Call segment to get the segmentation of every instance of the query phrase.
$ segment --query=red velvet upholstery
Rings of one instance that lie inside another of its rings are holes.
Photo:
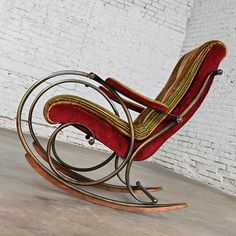
[[[76,105],[72,105],[68,103],[63,104],[56,104],[51,107],[49,114],[49,119],[56,123],[66,123],[70,122],[77,121],[89,127],[93,132],[97,140],[102,142],[106,141],[106,146],[115,151],[119,155],[124,157],[126,156],[129,143],[129,137],[124,135],[104,120],[100,119],[92,113],[87,111],[81,107]]]
[[[81,105],[75,105],[68,103],[60,104],[62,103],[55,103],[50,109],[48,115],[50,121],[64,123],[75,121],[80,122],[89,127],[94,133],[96,138],[122,157],[126,157],[129,146],[129,137],[116,129],[104,119],[99,118]],[[226,53],[226,48],[220,44],[214,44],[207,54],[187,92],[172,112],[173,114],[178,115],[188,106],[197,95],[202,87],[205,80],[208,74],[213,71],[216,70],[220,62],[224,57]],[[184,121],[181,123],[177,123],[162,135],[145,146],[135,157],[138,161],[146,159],[156,152],[162,144],[186,123],[195,112],[203,101],[209,90],[213,80],[213,76],[209,81],[205,89],[197,103],[196,103],[184,117]],[[153,106],[151,100],[148,100],[136,93],[129,93],[130,91],[113,80],[108,79],[108,83],[124,94],[146,106]],[[173,118],[168,115],[158,126],[151,135],[156,133],[166,127]],[[135,140],[135,149],[141,145],[146,139],[142,140]],[[165,111],[164,106],[159,105],[155,108]]]

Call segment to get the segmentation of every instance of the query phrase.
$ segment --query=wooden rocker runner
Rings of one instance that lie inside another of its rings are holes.
[[[187,203],[160,204],[152,192],[161,191],[162,187],[144,187],[138,179],[135,185],[131,185],[130,174],[133,161],[142,161],[154,154],[164,142],[176,132],[191,118],[206,96],[213,81],[214,76],[222,74],[222,70],[217,69],[219,64],[226,54],[226,47],[221,41],[213,40],[183,55],[175,67],[167,83],[155,99],[148,98],[136,92],[114,79],[110,78],[103,80],[97,74],[71,70],[59,71],[46,77],[32,85],[23,97],[18,109],[17,118],[17,127],[19,136],[26,153],[26,159],[35,170],[50,182],[65,191],[88,201],[105,206],[117,209],[140,212],[156,212],[173,210],[186,207]],[[68,126],[84,133],[86,138],[91,145],[98,140],[112,151],[111,155],[102,162],[91,167],[76,167],[65,162],[58,153],[55,145],[58,134]],[[33,127],[36,123],[33,119],[36,112],[36,106],[52,89],[64,87],[69,84],[81,84],[94,90],[106,100],[111,107],[111,110],[79,96],[70,94],[59,94],[46,100],[42,113],[49,126],[54,127],[46,147],[40,142]],[[133,198],[133,202],[126,202],[101,196],[90,192],[91,186],[99,188],[107,191],[129,193]],[[114,160],[114,168],[106,175],[96,180],[83,174],[92,172],[102,168]],[[127,120],[120,118],[119,113],[113,102],[120,103]],[[118,177],[122,184],[121,186],[107,182],[114,177]],[[133,121],[129,110],[137,111],[138,117]],[[30,133],[32,141],[28,141],[25,135],[25,131]],[[139,194],[146,196],[146,200],[140,199]],[[125,178],[120,177],[123,169]]]

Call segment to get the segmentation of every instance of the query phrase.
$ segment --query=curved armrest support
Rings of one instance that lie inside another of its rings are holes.
[[[149,98],[129,88],[125,85],[118,81],[112,78],[108,78],[107,80],[106,78],[106,83],[115,90],[120,93],[136,102],[145,106],[145,107],[149,107],[164,113],[168,112],[168,106],[162,103],[155,100]]]
[[[138,104],[137,104],[125,99],[122,99],[125,105],[130,109],[136,112],[140,113],[146,108],[142,106],[141,106]],[[102,86],[98,87],[101,89],[99,90],[102,90],[109,98],[118,103],[120,103],[119,101],[114,94],[104,87]]]

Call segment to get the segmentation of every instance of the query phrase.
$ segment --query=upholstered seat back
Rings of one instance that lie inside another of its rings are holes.
[[[166,84],[157,97],[156,100],[160,101],[165,104],[169,107],[169,114],[173,111],[186,94],[188,91],[192,83],[200,83],[196,80],[196,76],[205,59],[209,53],[216,47],[220,47],[225,53],[225,46],[222,42],[214,40],[215,41],[210,41],[195,49],[183,55],[175,67],[169,79]],[[138,116],[135,122],[136,134],[136,140],[142,140],[148,137],[158,126],[167,116],[164,114],[152,109],[147,108]],[[215,69],[215,67],[210,70],[211,71]],[[219,64],[219,60],[216,62]]]
[[[175,67],[168,81],[163,89],[159,94],[156,99],[163,102],[169,106],[169,112],[178,116],[185,110],[199,93],[208,75],[217,69],[219,64],[226,54],[226,47],[222,42],[213,40],[215,41],[210,41],[204,44],[200,47],[184,55],[179,61]],[[162,135],[146,145],[136,156],[136,160],[142,160],[147,158],[157,151],[162,144],[169,138],[187,122],[199,107],[207,94],[213,81],[213,76],[210,77],[199,99],[191,108],[185,116],[182,123],[177,123]],[[139,144],[165,128],[173,119],[173,117],[164,115],[154,110],[147,108],[140,115],[135,122],[138,125],[146,126],[146,133],[141,133],[142,137],[145,137]]]

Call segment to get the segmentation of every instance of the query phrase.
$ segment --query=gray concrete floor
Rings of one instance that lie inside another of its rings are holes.
[[[15,132],[2,129],[0,129],[0,235],[6,236],[11,235],[22,235],[26,236],[31,235],[99,235],[131,235],[136,236],[140,235],[177,236],[212,236],[236,236],[236,198],[225,194],[208,186],[189,179],[164,169],[155,164],[142,162],[135,165],[134,169],[135,175],[138,175],[143,182],[152,185],[160,185],[164,187],[164,191],[158,194],[160,202],[175,202],[179,201],[188,203],[190,207],[172,212],[150,214],[144,213],[134,213],[116,210],[107,208],[78,199],[67,194],[58,189],[45,180],[34,171],[27,163],[24,158],[24,152]],[[89,150],[61,143],[60,148],[65,154],[73,156],[78,156],[82,159],[90,160],[104,157],[104,153]],[[128,198],[122,194],[121,198]]]

